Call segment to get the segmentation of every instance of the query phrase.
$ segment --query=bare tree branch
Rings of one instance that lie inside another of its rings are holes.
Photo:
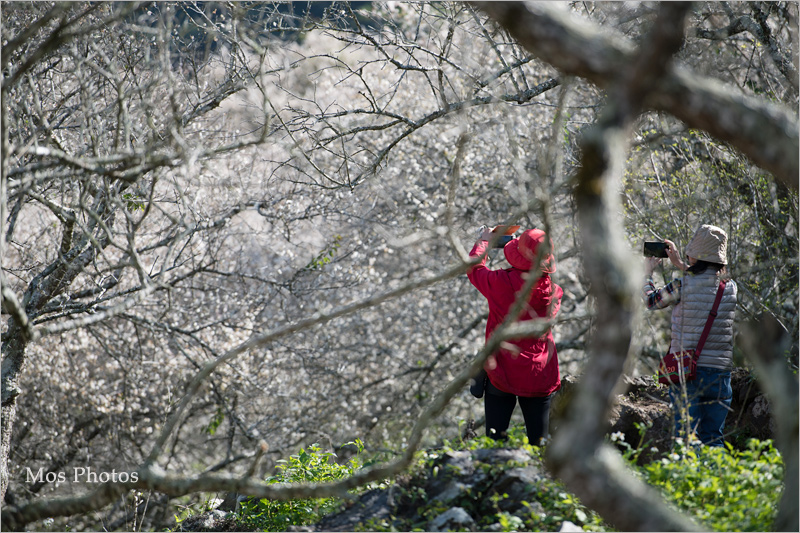
[[[797,118],[786,110],[758,99],[741,94],[713,80],[699,76],[682,67],[674,66],[663,77],[658,87],[648,93],[646,107],[670,113],[692,127],[704,130],[724,141],[729,142],[788,186],[796,190],[798,186],[797,177],[800,173],[799,140]],[[479,2],[478,6],[504,27],[532,53],[567,74],[584,77],[604,88],[611,88],[634,58],[633,46],[621,36],[579,21],[547,3]]]
[[[373,481],[384,479],[404,471],[411,462],[430,421],[442,412],[454,395],[461,391],[472,376],[482,367],[488,356],[508,340],[543,335],[551,326],[551,320],[539,319],[516,323],[515,318],[524,308],[526,298],[519,297],[507,320],[497,329],[481,351],[436,397],[418,418],[402,455],[390,463],[377,465],[359,472],[344,480],[327,484],[277,484],[267,485],[248,476],[241,478],[227,475],[205,474],[197,476],[169,476],[155,463],[174,428],[180,421],[188,404],[199,386],[216,367],[246,350],[275,340],[293,331],[305,329],[312,325],[379,304],[398,295],[463,273],[470,265],[457,265],[434,277],[407,284],[397,289],[320,316],[258,336],[206,365],[193,380],[179,406],[163,429],[156,446],[145,463],[136,473],[137,481],[104,483],[93,491],[80,496],[33,502],[17,508],[6,506],[2,514],[3,521],[13,530],[45,517],[69,516],[102,508],[128,490],[134,489],[159,491],[172,496],[179,496],[196,492],[236,492],[259,498],[285,499],[319,497],[348,497],[348,491]],[[527,295],[539,276],[530,276],[519,295]]]
[[[769,54],[778,69],[789,83],[796,95],[798,91],[798,73],[790,57],[780,49],[767,22],[768,14],[772,7],[771,3],[766,3],[767,13],[762,9],[764,3],[758,2],[748,2],[754,18],[746,15],[741,15],[731,19],[727,26],[711,30],[704,28],[698,28],[694,31],[698,37],[711,40],[724,40],[734,35],[747,31],[755,37],[769,50]]]
[[[748,308],[767,310],[795,329],[792,289],[796,275],[796,193],[769,180],[743,156],[691,128],[726,117],[743,132],[738,117],[762,121],[776,108],[760,108],[720,90],[722,105],[709,103],[718,93],[667,63],[680,39],[668,6],[641,48],[532,5],[540,20],[519,30],[541,32],[535,56],[493,23],[460,4],[374,4],[361,12],[338,4],[316,19],[297,3],[155,3],[105,27],[120,12],[102,5],[59,35],[67,44],[46,52],[11,85],[4,84],[0,250],[3,256],[3,433],[0,477],[10,486],[2,520],[31,528],[39,518],[84,513],[69,520],[77,528],[93,529],[95,510],[108,507],[108,524],[119,523],[136,488],[180,496],[210,490],[283,498],[348,494],[349,486],[402,471],[427,427],[446,437],[457,431],[443,420],[474,410],[462,388],[487,352],[474,356],[481,318],[464,278],[455,280],[469,265],[460,242],[482,223],[530,223],[553,235],[564,296],[556,345],[575,350],[561,361],[584,369],[586,345],[593,348],[589,372],[604,377],[582,401],[595,417],[576,433],[566,455],[595,454],[597,463],[582,458],[566,475],[601,494],[583,502],[604,506],[616,493],[636,496],[609,504],[634,521],[653,495],[626,476],[617,454],[601,446],[605,406],[631,345],[630,258],[617,219],[619,209],[643,218],[647,212],[677,205],[674,221],[685,222],[701,199],[685,189],[692,178],[709,194],[731,193],[728,227],[748,228],[737,238],[773,244],[775,258],[762,263],[752,244],[732,264],[751,277]],[[356,438],[393,447],[397,458],[338,485],[277,487],[257,481],[279,457],[322,435],[332,444]],[[763,47],[736,46],[719,55],[683,53],[687,64],[716,71],[754,91],[786,98],[789,90]],[[26,3],[2,27],[24,61],[90,4],[63,5],[65,12]],[[138,481],[110,483],[77,495],[45,480],[34,500],[27,502],[23,468],[40,466],[42,453],[52,454],[43,468],[68,470],[82,464],[137,473]],[[654,7],[572,6],[633,36],[653,23]],[[700,114],[685,125],[650,103],[690,87],[672,106]],[[788,13],[767,20],[779,50],[791,48]],[[171,515],[165,495],[144,526],[162,530]],[[257,475],[243,463],[261,439],[270,446]],[[625,221],[626,230],[666,234],[668,216],[661,222]],[[590,250],[581,269],[576,227],[595,244],[608,242],[609,250]],[[657,505],[649,524],[694,528]],[[610,102],[596,130],[586,130],[580,162],[575,133],[596,121],[598,100]],[[80,430],[83,412],[107,419],[99,436]],[[647,155],[624,149],[634,121]],[[648,366],[659,339],[648,339],[639,367]],[[538,334],[540,325],[512,326],[506,334]],[[709,45],[690,34],[685,49]],[[617,203],[620,183],[632,208]],[[637,162],[621,177],[624,155]],[[669,194],[688,197],[691,205],[669,200]],[[752,216],[738,208],[752,197]],[[599,324],[601,332],[593,342],[584,340]],[[574,197],[573,173],[582,164]],[[740,266],[754,256],[759,268]],[[450,382],[452,367],[466,371]]]

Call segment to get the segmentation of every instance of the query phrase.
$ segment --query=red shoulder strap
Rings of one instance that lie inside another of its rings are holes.
[[[721,301],[724,291],[726,285],[726,281],[720,281],[716,297],[703,331],[700,338],[695,352],[697,358],[700,355],[710,331],[712,325],[717,315],[717,310]]]

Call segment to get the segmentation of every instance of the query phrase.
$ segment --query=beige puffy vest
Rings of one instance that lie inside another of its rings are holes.
[[[672,337],[670,351],[675,352],[696,348],[714,302],[718,286],[718,275],[710,269],[700,274],[687,273],[682,281],[681,300],[673,309],[671,320]],[[738,288],[733,280],[728,280],[715,319],[698,361],[698,366],[710,367],[726,370],[732,368],[733,343],[733,328]]]

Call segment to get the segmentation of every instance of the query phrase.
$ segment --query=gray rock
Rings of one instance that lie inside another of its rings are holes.
[[[486,477],[484,471],[476,470],[471,451],[453,451],[445,454],[436,462],[430,478],[426,484],[426,492],[432,498],[448,503],[463,493],[465,489],[483,481]]]
[[[461,451],[454,451],[444,454],[442,464],[455,475],[461,476],[464,475],[471,475],[474,471],[474,465],[472,459],[472,455],[470,451],[463,450]]]
[[[445,485],[439,493],[435,495],[431,494],[434,501],[439,501],[445,504],[447,504],[465,493],[469,488],[469,486],[461,482],[452,479],[447,485]]]
[[[584,532],[583,528],[575,524],[570,521],[564,521],[561,526],[558,532]]]
[[[493,465],[501,465],[513,461],[522,464],[528,464],[532,459],[529,453],[522,449],[479,449],[475,451],[475,458],[480,462]]]
[[[639,458],[639,464],[645,463],[653,459],[663,452],[670,449],[672,444],[673,414],[669,404],[664,402],[659,397],[642,390],[619,396],[616,404],[610,414],[610,426],[609,433],[622,433],[624,437],[624,442],[635,447],[639,445],[640,441],[647,444],[641,451]],[[643,439],[640,433],[640,427],[646,428]],[[651,452],[654,447],[655,451]]]
[[[775,423],[772,415],[771,406],[766,396],[762,394],[756,397],[749,406],[745,417],[748,423],[749,429],[751,436],[764,440],[772,437],[775,433]]]
[[[343,512],[333,515],[326,516],[315,528],[320,531],[356,531],[356,526],[371,519],[380,520],[390,517],[393,504],[389,490],[373,489],[365,494],[354,504]]]
[[[216,509],[201,514],[190,517],[180,524],[178,530],[183,531],[199,532],[204,531],[231,531],[235,524],[234,516],[226,512]]]
[[[498,506],[502,511],[513,512],[518,510],[523,507],[522,501],[527,501],[534,511],[541,510],[541,505],[535,501],[536,492],[541,481],[544,479],[539,469],[533,465],[521,468],[514,468],[503,473],[496,483],[491,487],[491,493],[496,493],[502,496],[507,495],[498,502]]]
[[[461,507],[455,507],[446,511],[438,516],[430,522],[430,531],[459,531],[464,530],[475,531],[477,525],[473,518]]]

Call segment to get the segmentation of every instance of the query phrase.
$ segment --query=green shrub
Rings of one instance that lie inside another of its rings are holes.
[[[628,445],[625,454],[632,470],[647,483],[661,491],[666,500],[712,531],[766,531],[771,529],[782,492],[784,472],[782,458],[771,441],[749,440],[746,450],[685,446],[679,441],[673,451],[661,459],[642,465],[636,465],[638,450]],[[587,508],[557,480],[547,478],[540,483],[534,498],[538,505],[521,501],[524,509],[512,515],[499,509],[498,502],[506,495],[499,495],[485,508],[479,527],[499,526],[503,530],[553,531],[559,529],[564,521],[568,520],[590,531],[614,531],[595,512]],[[315,524],[325,515],[339,510],[342,501],[334,498],[275,501],[264,499],[245,502],[237,516],[241,526],[266,531],[286,531],[288,527]],[[334,453],[322,451],[317,444],[279,463],[277,474],[267,479],[267,483],[329,482],[350,476],[363,465],[363,443],[355,441],[359,453],[345,464],[337,464]],[[409,480],[426,475],[444,453],[455,450],[502,447],[526,449],[536,461],[542,459],[543,449],[529,444],[522,428],[513,427],[506,441],[497,442],[483,436],[467,441],[444,442],[440,448],[417,451],[414,463],[407,475]],[[443,509],[435,509],[435,502],[430,502],[421,487],[404,484],[400,491],[417,507],[416,518],[400,517],[364,524],[365,531],[416,530]],[[510,468],[514,464],[492,466],[491,468]],[[619,444],[620,436],[615,434],[610,440]]]
[[[770,531],[776,515],[783,487],[784,468],[781,456],[774,448],[771,440],[761,441],[751,439],[744,450],[737,450],[729,445],[725,448],[689,447],[679,442],[671,454],[661,459],[642,466],[631,465],[650,485],[660,489],[667,500],[704,525],[716,531]]]
[[[324,516],[338,510],[342,502],[337,498],[296,499],[283,501],[264,499],[245,501],[238,513],[238,519],[243,525],[265,531],[286,531],[288,526],[310,525],[316,523]],[[278,461],[277,474],[266,479],[267,484],[290,483],[320,483],[329,482],[349,477],[361,467],[361,453],[364,447],[360,439],[347,444],[357,446],[357,455],[344,464],[336,463],[336,455],[332,452],[323,451],[317,443],[286,460]]]

